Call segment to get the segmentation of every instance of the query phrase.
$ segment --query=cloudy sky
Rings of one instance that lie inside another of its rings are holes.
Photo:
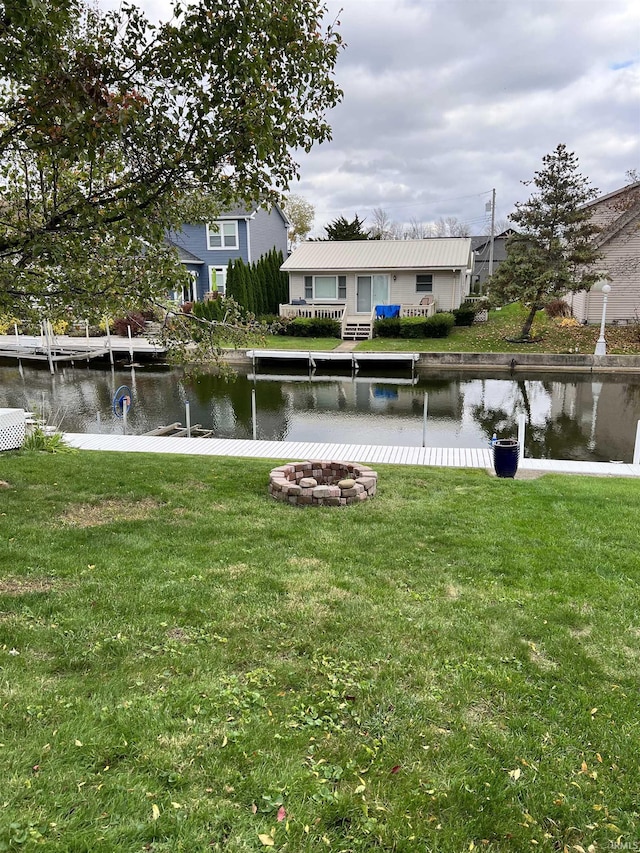
[[[316,206],[315,233],[322,234],[322,226],[340,215],[370,219],[373,208],[382,207],[395,222],[431,221],[452,215],[470,226],[472,233],[487,233],[485,206],[496,188],[496,218],[504,220],[516,201],[526,200],[532,190],[519,183],[532,177],[544,155],[563,142],[579,156],[580,170],[604,194],[625,184],[627,170],[640,169],[640,3],[636,0],[341,0],[328,0],[331,20],[337,17],[347,46],[339,60],[336,76],[345,100],[332,112],[333,140],[300,155],[301,182],[293,188]],[[141,0],[150,17],[164,17],[165,0]]]

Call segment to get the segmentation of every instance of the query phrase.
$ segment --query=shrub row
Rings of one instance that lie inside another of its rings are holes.
[[[422,317],[404,318],[392,318],[376,320],[374,326],[374,333],[376,337],[409,339],[424,338],[440,338],[447,337],[454,324],[454,314],[442,312],[426,318]]]
[[[282,326],[278,334],[299,337],[333,337],[340,338],[341,334],[341,328],[340,323],[336,320],[325,318],[305,318],[299,317],[287,322],[281,320]]]

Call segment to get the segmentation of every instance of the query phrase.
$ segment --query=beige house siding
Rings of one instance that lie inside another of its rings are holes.
[[[640,214],[610,240],[602,245],[603,258],[598,264],[598,269],[607,272],[610,278],[611,290],[607,303],[607,322],[630,321],[640,317]],[[574,296],[572,304],[574,316],[581,321],[585,320],[590,323],[599,323],[602,315],[602,293],[597,291],[586,293],[584,291]],[[602,219],[609,211],[605,210]],[[617,216],[621,215],[616,211]]]
[[[458,307],[469,291],[469,278],[464,271],[423,270],[394,272],[386,270],[363,270],[359,272],[346,272],[338,270],[302,273],[294,272],[289,273],[289,300],[305,299],[304,275],[345,275],[347,292],[346,311],[349,315],[356,313],[356,280],[358,275],[389,275],[389,304],[419,305],[424,296],[433,296],[437,310],[448,311]],[[433,293],[428,294],[416,291],[416,275],[424,273],[433,275]],[[307,300],[310,304],[314,302],[329,304],[332,300]],[[343,300],[335,299],[335,304],[343,304]]]

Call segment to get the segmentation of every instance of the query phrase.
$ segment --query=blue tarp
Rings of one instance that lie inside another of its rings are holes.
[[[375,310],[377,319],[390,318],[395,318],[400,316],[400,305],[376,305]]]

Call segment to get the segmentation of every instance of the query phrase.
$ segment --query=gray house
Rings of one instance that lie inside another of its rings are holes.
[[[430,316],[438,310],[449,311],[458,307],[469,293],[473,261],[470,238],[434,238],[421,240],[393,241],[323,241],[302,243],[280,268],[289,274],[289,304],[280,306],[280,315],[287,317],[328,317],[338,320],[342,327],[342,337],[346,339],[371,338],[375,316]]]
[[[175,294],[175,298],[185,301],[202,301],[210,293],[225,294],[227,266],[230,260],[242,259],[246,263],[253,263],[273,249],[282,251],[283,257],[287,257],[287,237],[289,224],[284,213],[277,205],[268,210],[259,206],[252,209],[240,208],[227,211],[214,222],[183,225],[179,231],[172,231],[167,236],[168,243],[175,247],[180,261],[191,274],[191,283],[179,294]]]
[[[493,256],[493,271],[489,270],[491,252],[490,237],[486,235],[470,237],[474,259],[473,279],[471,289],[473,293],[484,294],[486,289],[486,281],[492,272],[495,272],[498,267],[506,258],[506,243],[509,237],[516,232],[512,229],[508,229],[494,237]]]

